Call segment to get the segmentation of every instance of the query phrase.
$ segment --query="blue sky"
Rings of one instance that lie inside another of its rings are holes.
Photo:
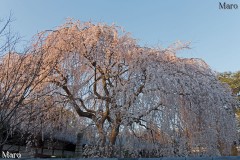
[[[235,10],[219,10],[219,2],[225,1],[207,0],[198,1],[190,0],[127,0],[68,0],[0,0],[0,17],[3,18],[8,16],[11,10],[15,19],[13,26],[14,30],[18,32],[22,36],[24,40],[30,40],[33,35],[40,31],[47,29],[54,29],[55,27],[64,23],[66,18],[70,17],[81,21],[104,22],[108,24],[114,23],[123,27],[126,31],[131,33],[134,38],[138,39],[140,45],[151,47],[161,46],[166,47],[178,40],[192,42],[191,48],[193,49],[179,53],[179,56],[186,57],[196,57],[201,58],[209,64],[213,70],[220,72],[227,71],[235,71],[240,70],[240,0],[227,0],[228,3],[238,4],[239,9]]]

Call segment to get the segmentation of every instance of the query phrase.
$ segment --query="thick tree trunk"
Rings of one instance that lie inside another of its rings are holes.
[[[97,125],[98,132],[100,137],[100,147],[104,147],[106,142],[106,137],[104,133],[103,127],[100,123],[99,125]]]
[[[119,124],[115,126],[114,125],[111,131],[110,137],[109,138],[110,144],[110,148],[109,153],[110,151],[110,157],[114,157],[114,149],[115,151],[114,146],[116,142],[116,139],[119,133],[119,129],[120,125]]]
[[[119,129],[120,125],[116,125],[118,126],[114,126],[111,131],[110,138],[109,136],[110,143],[112,146],[115,145],[116,141],[116,139],[119,133]]]
[[[113,124],[111,132],[109,139],[112,146],[114,146],[116,142],[116,139],[119,133],[119,129],[121,122],[121,113],[117,113],[116,116],[116,118]]]

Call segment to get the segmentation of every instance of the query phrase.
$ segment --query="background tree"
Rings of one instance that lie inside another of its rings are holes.
[[[234,94],[239,97],[238,98],[240,101],[240,71],[239,71],[234,73],[232,72],[225,72],[218,75],[220,76],[218,76],[220,81],[224,83],[227,83],[230,87],[232,90],[233,94]]]
[[[32,92],[37,90],[38,87],[46,76],[47,73],[44,72],[41,67],[42,61],[42,56],[41,52],[37,52],[32,48],[27,50],[23,53],[17,53],[15,48],[19,38],[17,35],[11,32],[10,24],[11,22],[11,17],[7,19],[3,26],[0,30],[0,40],[1,38],[0,53],[1,57],[0,58],[0,152],[2,151],[3,145],[7,143],[9,139],[13,139],[15,135],[20,133],[23,134],[26,132],[32,134],[29,130],[27,132],[28,127],[24,129],[23,125],[31,120],[32,113],[37,112],[39,113],[37,109],[32,107],[34,106],[33,101],[37,102],[35,101],[41,96],[42,92]]]
[[[236,116],[238,121],[238,130],[239,132],[240,122],[240,71],[236,72],[228,72],[220,73],[218,76],[218,78],[220,81],[229,85],[231,89],[233,94],[236,95],[239,101],[239,104],[235,111]]]
[[[6,97],[7,92],[6,91],[7,89],[6,88],[8,87],[3,86],[4,80],[7,75],[4,72],[4,68],[7,67],[3,65],[4,61],[3,58],[7,58],[5,57],[3,57],[6,52],[13,52],[15,45],[17,42],[19,38],[14,34],[13,35],[9,27],[11,22],[11,16],[9,16],[9,17],[6,21],[2,20],[0,20],[1,23],[0,24],[2,25],[0,31],[0,54],[1,58],[0,67],[0,80],[1,84],[0,93],[0,116],[0,151],[2,151],[3,144],[4,144],[7,139],[9,131],[9,128],[7,122],[9,122],[5,120],[5,114],[7,109],[5,104],[8,103],[9,103]],[[7,83],[9,83],[5,81],[5,85]],[[5,91],[4,89],[4,88],[6,89]]]

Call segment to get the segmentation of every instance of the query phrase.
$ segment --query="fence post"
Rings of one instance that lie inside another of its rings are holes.
[[[83,137],[83,133],[81,132],[77,134],[77,139],[75,151],[75,157],[82,157],[82,153],[83,153],[81,142]]]

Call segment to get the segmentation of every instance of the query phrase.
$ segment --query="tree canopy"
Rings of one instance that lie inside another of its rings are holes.
[[[92,156],[116,156],[122,153],[115,151],[120,144],[120,140],[124,142],[124,150],[132,153],[132,157],[137,157],[140,150],[154,150],[154,156],[164,156],[213,155],[226,155],[230,152],[231,146],[236,139],[236,127],[234,113],[237,103],[231,92],[230,88],[219,81],[216,75],[203,60],[182,58],[176,56],[177,51],[188,48],[190,44],[176,43],[165,49],[149,48],[139,46],[135,39],[115,25],[97,24],[69,21],[55,30],[43,31],[35,36],[35,40],[26,55],[32,59],[22,63],[32,62],[27,68],[31,71],[23,70],[20,75],[30,76],[27,80],[31,80],[31,76],[36,76],[27,91],[29,99],[25,97],[24,102],[31,99],[32,110],[39,111],[44,108],[49,110],[43,114],[36,114],[33,120],[35,125],[34,129],[42,127],[49,127],[49,125],[39,125],[46,120],[53,126],[55,125],[58,132],[63,132],[67,130],[58,123],[69,123],[68,132],[83,132],[90,143],[94,144],[95,150],[91,152]],[[68,121],[62,121],[58,110],[64,110],[65,115],[73,117]],[[5,81],[1,81],[1,87],[5,85]],[[6,66],[3,60],[0,66]],[[56,118],[48,120],[51,115]],[[22,106],[26,107],[25,103],[21,102]]]

